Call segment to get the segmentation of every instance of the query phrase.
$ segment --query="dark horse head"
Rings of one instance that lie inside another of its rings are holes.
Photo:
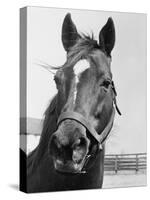
[[[91,37],[78,33],[75,25],[72,21],[70,14],[67,14],[64,20],[62,30],[62,42],[67,54],[67,60],[65,64],[57,70],[55,77],[54,77],[58,91],[57,100],[57,110],[56,110],[58,119],[57,124],[57,130],[52,135],[49,142],[49,154],[52,156],[55,169],[59,172],[66,173],[81,173],[86,170],[87,162],[91,163],[90,158],[96,156],[96,153],[103,148],[103,144],[107,137],[112,127],[114,118],[114,103],[116,106],[116,98],[115,100],[116,93],[112,79],[112,75],[110,66],[111,64],[111,52],[115,43],[115,30],[113,21],[110,17],[99,33],[99,40],[98,42]]]

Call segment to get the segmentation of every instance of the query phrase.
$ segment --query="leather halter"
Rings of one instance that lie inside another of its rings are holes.
[[[99,135],[97,132],[90,122],[81,114],[74,111],[70,111],[61,113],[58,119],[57,124],[59,126],[61,122],[67,119],[75,120],[76,121],[85,127],[93,137],[94,137],[98,144],[98,152],[96,151],[95,153],[86,155],[84,164],[80,172],[77,173],[86,173],[87,171],[86,167],[88,163],[91,158],[95,158],[99,151],[102,150],[103,145],[108,137],[110,132],[113,125],[114,118],[115,114],[115,108],[120,116],[121,114],[121,113],[117,105],[116,99],[117,93],[115,89],[115,87],[113,81],[112,81],[110,85],[111,88],[113,92],[113,100],[114,105],[113,105],[112,112],[109,121],[107,125],[101,133]]]

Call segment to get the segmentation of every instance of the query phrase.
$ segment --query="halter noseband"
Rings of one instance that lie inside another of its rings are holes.
[[[102,134],[98,134],[90,122],[84,117],[79,113],[70,111],[71,112],[64,112],[59,116],[57,124],[58,124],[58,127],[61,122],[67,119],[71,119],[76,121],[85,127],[89,132],[96,140],[99,144],[100,145],[100,149],[103,143],[106,139],[111,129],[113,123],[115,112],[115,110],[113,106],[113,110],[109,121],[107,125],[103,131],[100,133]]]

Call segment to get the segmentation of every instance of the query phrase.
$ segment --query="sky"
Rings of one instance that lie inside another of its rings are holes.
[[[27,16],[27,117],[42,118],[45,110],[49,104],[50,101],[57,91],[53,79],[53,75],[41,67],[39,64],[45,63],[54,66],[61,66],[66,60],[66,53],[62,46],[61,37],[61,30],[64,17],[69,12],[71,13],[72,19],[77,28],[78,32],[89,33],[93,32],[96,39],[98,39],[98,36],[101,29],[107,21],[108,17],[112,17],[115,25],[116,35],[116,41],[115,46],[112,52],[112,61],[111,68],[115,85],[118,94],[117,98],[118,106],[122,112],[122,116],[120,116],[116,113],[114,125],[110,136],[106,144],[106,152],[111,153],[135,153],[146,152],[146,73],[146,14],[141,14],[97,11],[77,10],[33,7],[28,7]]]

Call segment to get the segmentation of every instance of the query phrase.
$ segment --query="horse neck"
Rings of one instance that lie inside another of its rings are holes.
[[[38,166],[42,159],[46,151],[47,153],[48,149],[48,143],[51,135],[56,131],[57,125],[56,105],[56,97],[57,99],[56,95],[51,102],[45,113],[45,118],[43,124],[43,128],[39,144],[37,147],[31,154],[28,158],[28,164],[30,165],[32,162],[32,169]]]

